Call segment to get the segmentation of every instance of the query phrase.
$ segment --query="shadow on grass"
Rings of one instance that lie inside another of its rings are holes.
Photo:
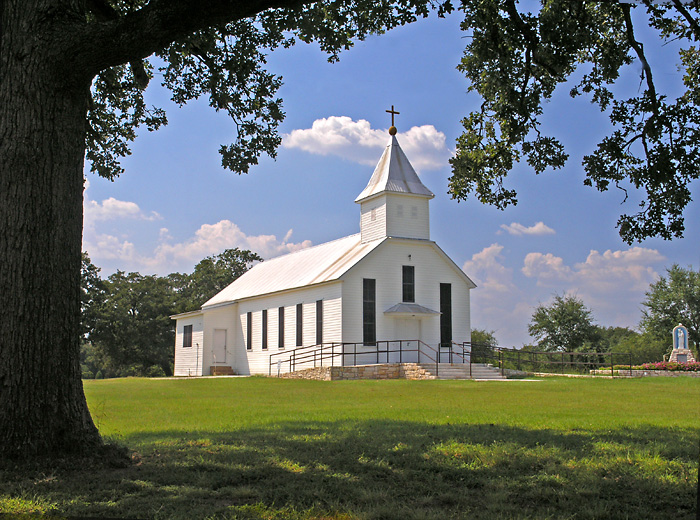
[[[120,470],[68,471],[37,475],[0,474],[0,495],[41,505],[36,511],[52,511],[69,515],[141,518],[364,518],[369,519],[486,518],[694,518],[698,459],[698,429],[633,428],[608,431],[566,430],[534,430],[498,425],[432,425],[410,422],[369,420],[363,421],[313,422],[288,421],[258,428],[224,432],[172,432],[142,435],[124,442],[140,449],[138,463]]]

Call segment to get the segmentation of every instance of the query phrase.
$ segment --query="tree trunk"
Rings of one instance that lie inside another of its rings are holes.
[[[82,202],[86,115],[91,77],[83,77],[68,65],[69,57],[59,55],[61,48],[47,37],[42,40],[40,25],[51,19],[51,13],[38,9],[34,2],[7,2],[0,2],[0,199],[0,294],[2,305],[0,318],[0,459],[53,456],[90,452],[103,444],[88,411],[83,390],[79,362],[80,274],[82,230]]]

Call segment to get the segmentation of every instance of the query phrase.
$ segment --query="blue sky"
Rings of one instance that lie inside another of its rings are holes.
[[[113,183],[86,172],[84,248],[105,277],[117,270],[151,273],[190,272],[198,261],[232,246],[252,250],[267,258],[359,232],[359,206],[352,202],[365,186],[389,138],[390,115],[384,111],[395,105],[399,142],[426,186],[437,195],[431,202],[431,236],[479,286],[472,293],[472,327],[495,331],[500,344],[520,346],[530,341],[526,328],[535,307],[552,299],[553,294],[575,294],[587,304],[599,325],[637,326],[645,289],[673,264],[700,266],[700,212],[695,201],[686,213],[686,238],[669,242],[654,238],[628,247],[619,237],[614,225],[621,211],[634,212],[635,197],[622,206],[623,194],[615,189],[603,194],[583,186],[582,155],[590,152],[608,127],[607,118],[584,98],[570,99],[566,87],[546,105],[543,127],[561,138],[571,156],[565,169],[536,176],[525,165],[516,167],[507,180],[519,193],[519,205],[502,212],[471,199],[458,203],[447,196],[448,160],[462,129],[460,120],[480,103],[456,68],[463,51],[465,34],[459,30],[459,15],[445,19],[431,18],[361,42],[331,65],[315,46],[302,44],[270,55],[269,69],[285,78],[281,92],[287,117],[280,130],[285,137],[276,162],[267,158],[242,177],[222,169],[217,148],[234,140],[234,127],[227,117],[210,109],[205,99],[178,110],[154,77],[147,92],[147,101],[168,110],[169,125],[155,133],[143,132],[133,145],[133,155],[122,162],[126,172]],[[666,49],[654,63],[657,82],[678,82],[677,57]],[[632,67],[622,80],[626,86],[639,84],[638,70]]]

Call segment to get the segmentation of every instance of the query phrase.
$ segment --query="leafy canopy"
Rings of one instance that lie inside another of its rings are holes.
[[[172,101],[181,106],[204,95],[215,110],[226,112],[235,125],[235,142],[220,147],[223,166],[237,173],[247,173],[263,153],[274,158],[281,139],[277,129],[284,117],[281,100],[277,95],[283,79],[265,69],[267,54],[275,49],[288,47],[298,42],[316,42],[331,62],[336,61],[341,51],[351,47],[353,42],[427,16],[435,8],[440,16],[451,10],[450,4],[434,3],[430,0],[400,0],[389,3],[366,0],[333,0],[324,2],[294,3],[295,7],[262,10],[257,15],[212,26],[178,38],[144,59],[107,68],[95,77],[92,87],[92,103],[89,111],[86,155],[92,171],[111,180],[123,172],[118,160],[130,154],[129,143],[135,139],[137,130],[141,125],[152,132],[168,122],[165,112],[161,108],[145,106],[143,91],[155,74],[162,78],[162,84],[172,92]],[[98,21],[116,20],[137,12],[147,5],[147,0],[93,0],[89,2],[91,17]]]
[[[617,223],[621,237],[628,243],[656,235],[668,239],[684,236],[683,211],[691,200],[690,183],[700,177],[700,110],[700,64],[698,12],[700,2],[670,2],[640,1],[639,6],[621,1],[597,2],[582,0],[543,0],[536,2],[462,0],[460,10],[465,13],[462,29],[471,33],[459,68],[470,82],[469,90],[481,95],[482,105],[463,119],[464,133],[458,138],[456,155],[451,161],[450,195],[461,201],[473,193],[480,201],[503,209],[517,202],[517,193],[504,182],[517,161],[525,160],[536,173],[563,167],[568,156],[560,140],[541,132],[543,106],[559,86],[570,81],[575,72],[579,73],[569,93],[574,97],[585,94],[608,115],[613,129],[583,161],[586,177],[583,183],[604,192],[613,186],[626,192],[631,189],[641,190],[644,199],[636,213],[621,215]],[[645,10],[647,23],[663,44],[674,42],[680,46],[679,56],[684,89],[676,98],[659,90],[634,21],[633,9]],[[612,93],[623,67],[635,62],[641,66],[640,87],[627,98]]]
[[[555,295],[553,302],[549,305],[539,305],[533,314],[528,329],[529,334],[538,341],[538,348],[543,351],[559,351],[572,352],[586,350],[584,347],[597,339],[597,329],[593,322],[592,313],[584,304],[582,300],[574,296],[567,295],[565,296]]]

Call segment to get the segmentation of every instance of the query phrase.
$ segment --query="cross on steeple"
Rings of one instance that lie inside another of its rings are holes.
[[[394,125],[394,116],[401,113],[394,110],[394,105],[392,105],[391,110],[386,110],[387,113],[391,113],[392,121],[392,125],[389,130],[389,134],[393,136],[395,136],[397,132],[397,130],[395,126]]]
[[[400,114],[400,113],[394,110],[394,105],[392,105],[391,110],[386,110],[387,113],[391,113],[392,121],[391,126],[394,126],[394,116]]]

